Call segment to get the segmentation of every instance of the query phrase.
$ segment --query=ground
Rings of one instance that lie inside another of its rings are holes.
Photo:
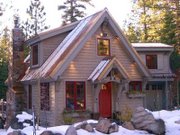
[[[166,127],[166,135],[176,135],[180,134],[180,110],[176,110],[172,111],[160,110],[162,111],[152,112],[152,113],[156,119],[160,119],[159,118],[164,120]],[[137,135],[151,135],[145,131],[135,130],[128,130],[120,126],[119,128],[119,132],[113,133],[110,135],[132,135],[130,134]],[[40,127],[38,131],[37,129],[36,135],[40,135],[44,130],[50,130],[54,132],[54,133],[58,132],[64,135],[66,131],[69,126],[67,125],[61,125],[63,126],[51,127],[47,128]],[[81,129],[77,131],[78,133],[78,135],[105,135],[97,131],[94,132],[96,133],[90,133],[84,130]],[[28,126],[21,131],[25,133],[28,135],[32,135],[33,131],[33,127],[32,126]],[[22,115],[19,115],[18,118],[21,121],[23,121],[23,119],[27,119],[27,118],[31,119],[32,118],[31,115],[26,114],[28,113],[23,112]],[[13,131],[12,127],[11,129],[10,127],[7,131],[5,130],[0,129],[0,135],[8,135],[6,134]],[[96,122],[98,121],[90,120],[87,122]]]

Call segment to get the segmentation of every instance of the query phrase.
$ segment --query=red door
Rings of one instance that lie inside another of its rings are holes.
[[[103,85],[103,89],[102,87],[99,94],[99,112],[101,117],[105,117],[108,118],[106,117],[111,117],[111,83],[107,83]]]

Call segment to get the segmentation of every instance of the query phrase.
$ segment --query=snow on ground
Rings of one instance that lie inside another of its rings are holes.
[[[180,134],[180,124],[175,123],[175,121],[179,121],[180,123],[180,110],[169,111],[163,110],[162,111],[152,112],[152,113],[156,119],[162,119],[165,121],[166,129],[166,135],[176,135]],[[113,133],[110,135],[133,135],[151,135],[145,131],[135,130],[130,130],[126,129],[121,126],[119,128],[119,132]],[[54,132],[54,133],[58,133],[58,132],[64,135],[66,131],[69,126],[67,125],[63,125],[61,126],[51,127],[47,128],[39,127],[39,130],[36,131],[36,135],[40,135],[43,131],[48,130],[50,130]],[[84,130],[80,129],[81,130],[77,130],[78,134],[79,135],[104,135],[104,134],[99,132],[95,130],[95,133],[90,133]],[[32,116],[24,112],[23,111],[22,115],[18,115],[17,117],[19,120],[20,121],[24,121],[24,119],[32,119]],[[32,135],[33,133],[33,127],[31,126],[27,126],[21,131],[28,135]],[[7,130],[8,131],[0,129],[0,135],[7,135],[7,133],[9,133],[13,131],[12,127]],[[98,122],[93,120],[92,120],[88,120],[88,122]]]

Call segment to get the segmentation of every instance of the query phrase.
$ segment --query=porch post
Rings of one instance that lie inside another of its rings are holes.
[[[93,84],[93,88],[94,94],[93,93],[94,97],[94,113],[98,113],[99,111],[99,99],[100,85],[98,84]]]
[[[168,99],[169,101],[168,94],[169,96],[168,88],[168,84],[167,77],[165,77],[165,93],[166,105],[166,109],[168,109],[169,102]]]
[[[147,80],[145,78],[142,83],[142,90],[143,92],[147,92],[146,91]],[[143,105],[146,109],[147,108],[146,95],[146,93],[145,93],[145,97],[143,99]]]

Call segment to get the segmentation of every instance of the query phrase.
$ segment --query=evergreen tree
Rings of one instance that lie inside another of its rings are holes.
[[[1,37],[0,42],[0,100],[1,98],[5,99],[6,95],[7,87],[5,84],[5,82],[8,76],[8,66],[9,50],[8,50],[10,43],[10,39],[7,33],[8,33],[8,29],[6,29],[8,28],[4,29],[4,35]]]
[[[135,0],[133,7],[132,14],[129,19],[130,20],[128,24],[127,25],[131,24],[137,31],[138,29],[139,37],[139,42],[160,42],[161,40],[161,31],[164,27],[165,24],[164,19],[165,14],[168,13],[167,8],[174,6],[174,4],[168,3],[166,2],[168,1],[160,0],[137,0],[136,2]]]
[[[44,6],[41,4],[40,0],[31,0],[31,3],[28,9],[27,10],[28,15],[29,13],[30,19],[27,19],[25,23],[24,21],[22,27],[25,34],[25,37],[26,39],[36,35],[40,32],[48,28],[45,23],[46,19],[45,17],[46,13],[44,10],[45,10]]]
[[[62,14],[63,21],[63,25],[68,24],[66,23],[71,23],[76,21],[80,18],[84,17],[86,15],[84,10],[86,9],[85,3],[86,5],[86,3],[92,6],[94,5],[92,3],[91,5],[91,0],[66,0],[63,5],[58,6],[58,10],[63,10],[64,12],[63,16]]]

